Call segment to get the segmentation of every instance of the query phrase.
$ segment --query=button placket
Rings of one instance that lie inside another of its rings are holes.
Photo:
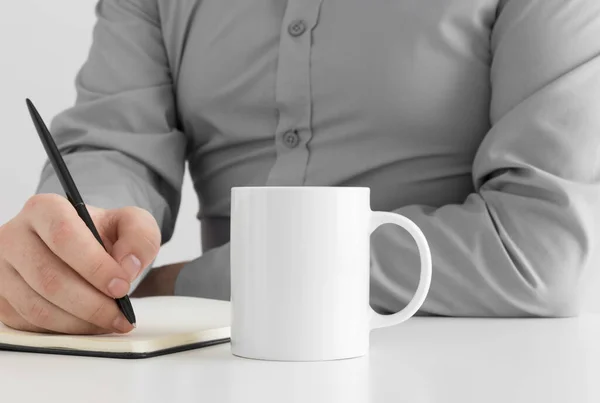
[[[278,57],[276,87],[276,102],[278,110],[278,122],[275,135],[276,151],[276,158],[267,178],[267,185],[303,185],[309,157],[309,150],[307,146],[312,136],[311,119],[311,106],[310,59],[313,36],[309,34],[317,22],[322,0],[288,0],[284,17],[282,22]]]

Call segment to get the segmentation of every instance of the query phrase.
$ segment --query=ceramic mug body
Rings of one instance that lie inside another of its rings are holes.
[[[231,226],[231,303],[232,307],[231,348],[234,355],[255,359],[297,361],[315,361],[351,358],[365,355],[369,348],[369,333],[374,328],[396,323],[377,323],[390,318],[377,315],[369,306],[370,255],[370,233],[382,223],[382,217],[370,210],[370,190],[366,188],[334,187],[243,187],[232,189]],[[426,288],[421,280],[421,294],[426,295],[431,275],[431,257],[422,262],[422,272],[429,273]],[[422,255],[424,238],[417,229]]]

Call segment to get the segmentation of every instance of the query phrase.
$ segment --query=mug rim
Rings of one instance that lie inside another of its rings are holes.
[[[304,191],[339,191],[343,190],[348,191],[355,191],[359,190],[366,191],[370,191],[370,187],[358,186],[360,187],[342,186],[235,186],[231,188],[231,191],[239,191],[262,190],[281,190]]]

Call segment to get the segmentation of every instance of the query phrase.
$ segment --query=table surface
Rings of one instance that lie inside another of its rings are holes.
[[[369,355],[356,359],[316,363],[291,363],[248,360],[231,356],[229,344],[143,360],[123,360],[0,352],[0,402],[79,402],[93,403],[142,402],[274,402],[362,402],[440,402],[449,403],[482,402],[573,403],[600,402],[600,315],[585,315],[578,318],[556,319],[496,319],[414,318],[396,327],[376,330],[371,334],[371,349]]]

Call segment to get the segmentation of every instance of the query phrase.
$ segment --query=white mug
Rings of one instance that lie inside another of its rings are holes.
[[[334,187],[237,187],[232,189],[230,250],[231,254],[231,348],[234,355],[247,358],[283,361],[319,361],[359,357],[368,353],[370,330],[398,324],[414,315],[422,305],[429,290],[432,272],[430,251],[425,236],[415,224],[405,217],[395,213],[370,211],[370,188]],[[406,229],[415,240],[420,254],[420,281],[413,299],[402,311],[391,315],[379,315],[369,306],[370,274],[370,235],[379,225],[393,223]]]

